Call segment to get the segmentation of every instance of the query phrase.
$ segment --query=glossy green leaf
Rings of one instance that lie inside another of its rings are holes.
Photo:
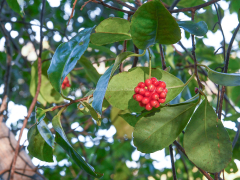
[[[128,123],[128,124],[134,127],[135,127],[136,123],[144,116],[150,113],[151,112],[143,112],[145,113],[135,115],[128,113],[119,115]]]
[[[204,65],[199,65],[202,66],[203,66],[207,68],[208,72],[208,78],[215,83],[220,85],[227,86],[240,86],[240,74],[238,73],[223,73],[215,71]]]
[[[186,0],[180,0],[178,4],[177,5],[177,6],[184,7],[184,8],[196,6],[202,4],[206,2],[203,0],[190,0],[192,1]]]
[[[27,136],[29,144],[27,148],[30,154],[35,157],[43,161],[49,162],[53,162],[53,150],[51,146],[47,143],[41,135],[38,129],[39,129],[36,124],[30,128]],[[42,122],[44,122],[43,120]]]
[[[208,29],[207,24],[203,21],[199,21],[201,22],[196,23],[192,21],[179,21],[177,22],[179,26],[179,27],[183,28],[186,32],[187,31],[192,34],[198,36],[203,36],[207,33]]]
[[[56,116],[55,115],[52,121],[53,127],[54,128],[56,132],[56,135],[55,139],[56,141],[66,152],[73,160],[78,166],[89,174],[95,177],[99,178],[103,176],[104,175],[96,172],[95,173],[95,169],[90,165],[79,155],[77,151],[75,151],[69,142],[65,134],[60,121],[61,113],[66,109],[64,108],[60,110]]]
[[[187,155],[189,159],[199,167],[208,172],[214,173],[219,172],[226,167],[231,159],[232,155],[232,145],[229,137],[227,132],[224,127],[221,121],[217,116],[214,110],[207,100],[205,99],[200,105],[192,117],[190,122],[187,127],[184,136],[184,140],[183,144]]]
[[[146,3],[139,7],[137,11],[134,14],[132,18],[130,31],[132,36],[133,42],[139,49],[145,49],[152,45],[156,43],[163,44],[173,44],[177,42],[181,39],[181,34],[180,29],[178,25],[175,20],[169,12],[162,4],[161,2],[157,0],[153,0]]]
[[[132,97],[134,93],[134,89],[137,85],[139,82],[143,82],[147,79],[149,78],[149,68],[145,67],[137,67],[131,69],[127,72],[123,72],[114,76],[111,80],[108,86],[105,97],[111,105],[120,109],[123,110],[129,109],[129,105],[131,110],[134,106],[140,107],[137,102]],[[156,77],[158,80],[165,81],[167,86],[168,92],[166,100],[166,104],[167,103],[173,99],[183,90],[184,86],[183,82],[179,79],[171,74],[161,69],[156,68],[158,69],[152,69],[152,77]]]
[[[108,85],[110,77],[112,76],[117,69],[119,65],[120,65],[122,61],[129,57],[136,56],[138,56],[139,57],[144,55],[145,54],[145,50],[143,54],[137,54],[130,52],[126,51],[118,55],[115,61],[114,65],[110,66],[107,70],[101,77],[98,82],[97,85],[96,89],[93,95],[94,99],[92,105],[95,110],[100,114],[102,114],[102,105],[103,101]]]
[[[94,44],[99,45],[103,45],[112,43],[125,40],[130,40],[131,38],[130,33],[129,35],[130,27],[130,22],[124,19],[113,17],[106,19],[99,24],[95,29],[96,33],[93,33],[91,36],[91,42]]]
[[[10,8],[16,12],[22,17],[23,17],[24,13],[23,8],[24,10],[24,0],[6,0]]]
[[[36,117],[36,122],[39,123],[40,122],[45,118],[47,110],[37,107],[36,110],[35,119]]]
[[[55,89],[56,91],[61,93],[61,95],[66,99],[70,99],[66,97],[65,97],[62,92],[61,85],[64,79],[67,75],[75,66],[77,62],[81,57],[87,48],[90,40],[90,35],[92,31],[93,28],[86,28],[80,32],[74,37],[69,41],[61,44],[62,45],[59,45],[52,58],[50,66],[47,72],[48,74],[49,79],[52,85]]]
[[[240,24],[240,8],[238,11],[238,20]]]
[[[185,127],[187,124],[197,104],[197,102],[193,103],[184,103],[172,106],[167,106],[160,108],[160,111],[151,116],[142,118],[137,122],[135,126],[133,135],[134,139],[134,144],[138,150],[144,153],[152,153],[156,151],[160,150],[170,145],[175,140]]]
[[[92,105],[93,108],[100,114],[102,114],[102,106],[104,98],[108,84],[111,74],[113,66],[114,65],[110,66],[100,78],[98,82],[95,90],[93,94],[94,99]]]
[[[89,78],[90,78],[93,83],[97,84],[98,80],[99,80],[100,76],[96,69],[94,68],[92,63],[84,56],[82,56],[78,62],[79,62],[84,69],[84,70]]]
[[[124,114],[130,112],[126,110],[124,111],[123,111],[117,108],[113,107],[111,109],[110,118],[112,123],[116,129],[117,133],[116,131],[117,138],[125,138],[132,139],[132,137],[133,127],[128,124],[121,116],[121,114]]]
[[[91,105],[86,102],[80,102],[83,106],[87,107],[91,115],[94,120],[98,121],[101,117],[93,108]]]
[[[36,114],[35,116],[37,124],[37,128],[42,137],[46,142],[47,144],[53,148],[54,144],[54,138],[53,134],[52,134],[44,120],[45,116],[46,116],[46,112],[50,110],[52,108],[47,109],[43,109],[38,107],[37,109],[36,107]]]

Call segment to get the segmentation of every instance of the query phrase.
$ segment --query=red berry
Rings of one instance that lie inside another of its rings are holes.
[[[160,81],[154,81],[152,84],[157,87],[157,85],[158,87],[160,83],[158,82]]]
[[[69,83],[65,85],[68,87],[72,87],[71,86]]]
[[[151,99],[150,104],[152,107],[157,107],[159,104],[160,103],[156,100],[152,100]]]
[[[146,105],[141,102],[139,102],[139,105],[142,107],[146,107],[144,106]]]
[[[149,104],[148,103],[145,107],[145,109],[149,111],[152,110],[152,106]]]
[[[152,82],[154,82],[158,80],[154,77],[151,78]]]
[[[198,88],[196,86],[194,90],[197,95],[198,92]]]
[[[146,81],[145,79],[145,85],[148,86],[151,84],[152,84],[152,80],[151,79],[147,79]]]
[[[159,94],[155,93],[154,92],[151,96],[151,99],[154,100],[158,100],[159,98]]]
[[[140,88],[139,87],[135,87],[134,91],[136,92],[134,93],[139,93]]]
[[[160,87],[165,88],[166,88],[166,83],[162,81],[159,83],[159,85]]]
[[[136,94],[135,100],[140,101],[143,99],[143,96],[139,94]]]
[[[156,91],[159,95],[162,91],[163,93],[163,88],[159,86],[157,88],[156,86]]]
[[[151,92],[147,91],[146,91],[144,95],[146,97],[147,97],[151,96]]]
[[[144,88],[140,88],[139,90],[139,94],[144,95],[146,91]]]
[[[66,78],[63,80],[64,85],[65,84],[69,82],[68,77],[64,77]]]
[[[139,84],[138,82],[138,87],[143,88],[145,87],[145,83],[141,82]]]
[[[162,99],[166,98],[166,94],[167,93],[163,92],[159,94],[159,98],[163,98]]]
[[[150,84],[148,87],[148,91],[152,92],[157,88],[152,84]]]
[[[154,107],[157,108],[160,106],[160,103],[159,103]]]
[[[150,100],[150,98],[144,97],[143,96],[142,103],[144,104],[148,104]]]
[[[168,91],[168,89],[166,88],[162,90],[164,91],[163,92],[167,93]]]
[[[137,100],[136,99],[136,94],[134,94],[133,97],[133,99]]]
[[[63,84],[61,85],[62,89],[65,89],[67,87]]]
[[[158,99],[159,104],[160,103],[163,103],[167,100],[165,99]]]

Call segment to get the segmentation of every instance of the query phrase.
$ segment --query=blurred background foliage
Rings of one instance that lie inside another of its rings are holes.
[[[168,148],[156,154],[144,154],[137,151],[132,142],[132,128],[119,116],[122,112],[115,108],[107,107],[104,111],[102,124],[98,127],[87,112],[79,111],[75,105],[70,105],[63,114],[61,119],[63,127],[74,148],[99,172],[105,173],[102,179],[125,180],[135,180],[173,179]],[[30,83],[35,77],[33,71],[39,49],[40,31],[40,14],[42,1],[38,0],[24,1],[24,16],[22,17],[11,9],[6,2],[2,1],[2,7],[0,15],[1,26],[6,29],[10,39],[13,59],[9,89],[9,102],[29,108],[34,90],[36,83]],[[80,8],[86,1],[78,0],[75,9],[73,17],[67,25],[71,12],[73,1],[67,0],[47,0],[44,14],[43,71],[47,70],[52,55],[60,43],[67,41],[83,29],[97,25],[103,20],[110,17],[118,17],[127,19],[127,14],[90,2],[81,11]],[[91,44],[84,55],[87,60],[80,60],[76,66],[76,69],[69,74],[72,86],[65,93],[75,99],[82,97],[95,87],[98,79],[113,62],[115,55],[120,53],[123,47],[123,41],[99,47]],[[39,171],[48,179],[79,179],[83,180],[92,178],[84,172],[69,158],[61,147],[56,145],[54,151],[54,163],[45,163],[33,158],[34,165],[39,165]],[[170,72],[185,82],[190,76],[188,62],[193,63],[188,53],[182,49],[180,45],[168,45],[163,47],[165,54],[167,66],[171,67]],[[210,68],[218,70],[223,66],[223,58],[221,49],[215,54],[216,48],[204,44],[203,39],[207,38],[206,34],[203,38],[196,38],[196,54],[198,62],[208,64]],[[203,179],[203,176],[191,162],[173,146],[175,151],[175,162],[178,179]],[[209,6],[196,13],[195,18],[196,22],[203,20],[207,23],[209,30],[213,33],[219,31],[219,25],[213,28],[218,19],[215,6]],[[51,86],[44,86],[37,106],[44,109],[63,101],[60,97],[55,96]],[[3,94],[4,82],[4,77],[6,70],[5,38],[3,33],[0,33],[0,93]],[[24,119],[11,120],[10,114],[14,113],[10,107],[4,113],[4,120],[15,135],[19,134]],[[206,90],[212,105],[216,108],[217,98],[217,88],[213,83],[209,82],[203,70],[200,74],[201,81],[206,81]],[[237,43],[234,47],[229,66],[229,72],[239,72],[240,66],[240,61],[237,55],[240,36],[237,36]],[[238,142],[233,152],[233,159],[227,168],[225,178],[229,174],[239,172],[236,164],[240,159],[239,153],[240,143]],[[239,87],[227,87],[227,97],[234,105],[235,109],[240,110]],[[195,94],[194,89],[198,84],[192,80],[180,95],[173,102],[185,101]],[[151,49],[153,56],[152,67],[161,67],[160,52],[158,45],[154,45]],[[195,6],[206,2],[202,0],[181,0],[176,7],[181,8]],[[239,0],[225,0],[231,14],[237,13],[240,7]],[[226,127],[233,141],[238,123],[237,118],[231,118],[225,121],[231,123],[231,128]],[[237,113],[229,104],[224,102],[224,117]],[[189,12],[174,14],[177,19],[192,17]],[[133,58],[129,58],[124,63],[124,71],[132,67]],[[147,55],[139,58],[138,66],[145,66],[148,59]],[[51,119],[57,112],[48,112],[46,119],[51,129]],[[104,2],[115,7],[124,8],[115,1],[105,0]],[[29,120],[27,127],[28,130],[35,122],[34,113]],[[222,9],[221,6],[217,6],[222,18],[229,12]],[[133,43],[128,40],[127,45],[127,51],[134,51]],[[189,39],[191,34],[184,32],[182,38]],[[137,7],[133,0],[125,1],[130,5]],[[162,0],[170,6],[174,0]],[[183,141],[182,133],[179,137],[179,143]],[[187,48],[187,52],[191,52],[191,48]],[[52,96],[48,97],[50,91]],[[25,142],[24,147],[29,143]]]

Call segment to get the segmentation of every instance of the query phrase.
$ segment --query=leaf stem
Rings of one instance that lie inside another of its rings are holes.
[[[185,84],[178,86],[176,86],[168,88],[169,89],[171,89],[183,87],[187,86],[190,81],[192,80],[195,75],[194,73],[188,80]]]
[[[148,47],[149,59],[149,80],[151,77],[151,56],[150,49]]]

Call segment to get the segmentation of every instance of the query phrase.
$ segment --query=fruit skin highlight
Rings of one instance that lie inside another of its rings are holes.
[[[152,107],[157,108],[163,103],[166,101],[166,98],[168,91],[166,87],[166,83],[163,81],[159,81],[154,77],[148,79],[146,79],[145,82],[139,82],[137,86],[134,89],[135,93],[132,98],[139,102],[139,106],[143,107],[147,110],[149,111],[153,109],[154,108]]]

